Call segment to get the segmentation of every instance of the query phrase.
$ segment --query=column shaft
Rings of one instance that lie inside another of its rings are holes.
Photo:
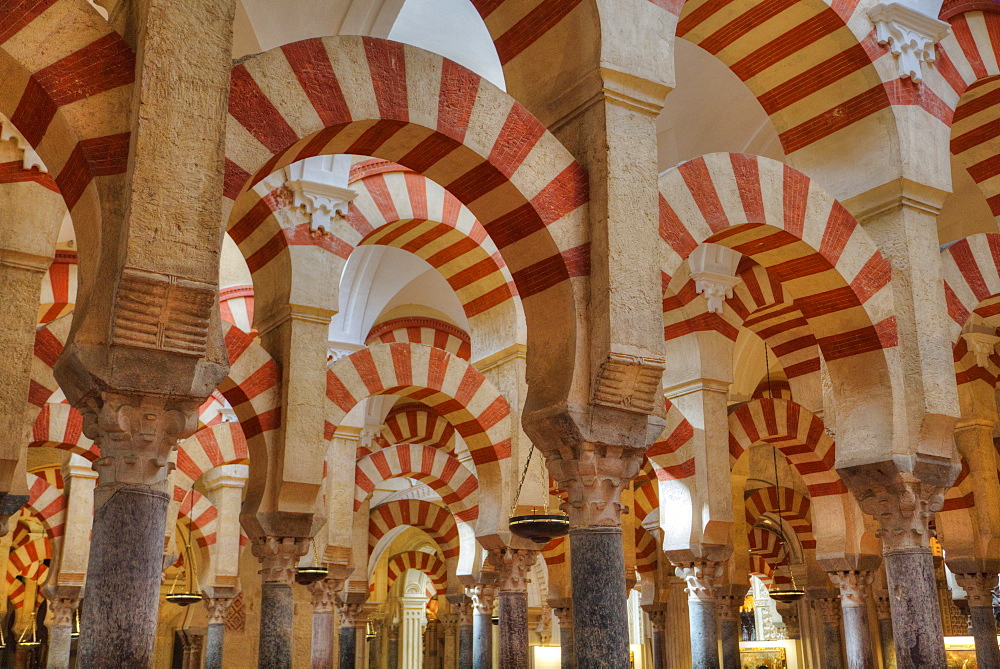
[[[528,667],[529,648],[527,610],[527,592],[501,591],[499,597],[499,654],[498,658],[500,667]]]
[[[577,669],[574,628],[572,625],[560,627],[560,637],[561,669]]]
[[[826,669],[843,669],[842,650],[842,645],[840,627],[836,622],[824,621],[822,625],[823,634],[824,654],[826,661]]]
[[[875,669],[875,659],[867,607],[863,606],[857,607],[844,605],[843,610],[843,616],[847,665],[848,669]]]
[[[46,662],[46,669],[68,669],[70,665],[71,648],[72,621],[69,625],[59,624],[54,624],[49,627],[48,648]]]
[[[582,667],[606,667],[610,669],[626,669],[630,667],[628,641],[629,637],[622,534],[620,526],[586,526],[571,528],[570,533],[574,628],[580,630],[580,635],[574,637],[576,662]]]
[[[473,634],[472,663],[473,669],[490,669],[492,665],[492,613],[475,613],[473,617]]]
[[[211,623],[207,625],[205,645],[205,656],[204,669],[223,669],[223,655],[225,631],[225,623]]]
[[[664,630],[654,626],[651,639],[652,651],[652,663],[653,669],[666,669],[666,643]]]
[[[259,667],[270,669],[283,669],[292,667],[293,612],[294,608],[293,593],[290,585],[282,582],[264,582],[262,586],[260,631],[258,657]]]
[[[997,642],[997,626],[992,606],[970,606],[970,612],[971,630],[975,640],[977,663],[979,669],[1000,669],[1000,647]]]
[[[314,611],[312,619],[312,632],[311,669],[332,669],[334,660],[334,611]]]
[[[719,666],[718,638],[716,621],[715,602],[710,599],[703,600],[689,599],[688,603],[690,627],[690,632],[693,669],[714,669]]]
[[[473,625],[460,625],[458,629],[458,665],[459,669],[472,669],[473,665]]]
[[[722,665],[723,669],[741,669],[740,650],[740,642],[741,634],[739,620],[731,616],[727,616],[721,620],[720,625],[722,652]]]
[[[930,667],[944,667],[946,663],[943,640],[943,630],[937,594],[932,554],[929,547],[913,547],[885,551],[884,555],[888,590],[891,594],[891,609],[897,666],[901,669],[924,669]]]
[[[355,669],[356,663],[356,629],[352,626],[342,626],[340,629],[340,640],[339,669]]]
[[[163,542],[168,495],[147,486],[126,484],[118,487],[116,492],[95,509],[87,578],[87,605],[83,613],[80,643],[80,665],[87,667],[118,666],[141,667],[152,666],[158,611]]]
[[[885,618],[880,618],[878,622],[880,635],[880,642],[882,657],[883,669],[896,669],[895,649],[894,644],[892,621],[891,617]]]

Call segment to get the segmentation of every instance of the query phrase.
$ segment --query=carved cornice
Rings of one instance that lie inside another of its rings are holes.
[[[699,560],[699,561],[675,564],[675,573],[677,577],[683,579],[685,582],[689,600],[694,601],[714,601],[719,580],[723,577],[724,563],[715,561]]]
[[[839,588],[842,606],[858,608],[866,607],[870,596],[874,573],[870,571],[837,571],[828,573],[830,580]]]
[[[281,537],[267,536],[252,542],[251,547],[253,555],[261,562],[262,568],[260,572],[263,583],[282,583],[290,586],[294,581],[296,567],[300,558],[308,552],[310,545],[310,540],[305,538]]]

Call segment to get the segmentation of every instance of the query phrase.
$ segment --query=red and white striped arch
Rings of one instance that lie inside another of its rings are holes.
[[[187,528],[198,547],[204,548],[215,543],[217,538],[217,526],[220,521],[217,507],[206,497],[195,490],[190,489],[179,508],[178,520]],[[238,519],[230,519],[230,522],[238,522]]]
[[[633,480],[633,512],[638,523],[642,523],[653,511],[659,509],[658,488],[658,480],[652,464],[647,458],[643,458],[639,472]]]
[[[813,527],[810,514],[810,499],[795,490],[785,487],[779,488],[772,487],[760,488],[745,493],[744,504],[747,526],[753,528],[765,514],[778,516],[780,511],[780,517],[795,533],[804,551],[816,549],[816,541],[813,535]]]
[[[411,569],[424,573],[431,581],[438,597],[447,593],[447,569],[445,563],[435,554],[422,551],[408,551],[396,555],[389,559],[387,566],[387,582],[390,589],[398,578]]]
[[[60,537],[65,533],[66,512],[67,502],[60,486],[44,477],[33,473],[28,473],[27,478],[29,493],[29,498],[25,506],[25,511],[39,520],[45,529],[49,539]],[[59,470],[54,470],[57,474]]]
[[[48,569],[43,561],[51,558],[51,549],[49,541],[43,537],[39,537],[20,545],[9,553],[6,574],[6,581],[8,593],[12,591],[12,586],[19,576],[42,583],[47,573]]]
[[[847,489],[834,468],[836,453],[834,440],[826,433],[822,420],[796,403],[779,399],[764,398],[743,404],[731,412],[729,418],[731,467],[735,467],[736,462],[753,444],[762,443],[770,444],[779,450],[802,477],[811,497],[846,494]]]
[[[49,447],[67,451],[77,454],[92,462],[96,461],[100,456],[99,450],[95,443],[83,434],[83,418],[76,409],[67,404],[46,403],[41,407],[32,429],[32,440],[27,446],[32,447]]]
[[[77,256],[76,251],[58,250],[53,261],[50,265],[42,282],[38,319],[38,324],[46,324],[71,312],[75,304],[78,287],[78,277]]]
[[[365,344],[368,345],[375,341],[383,343],[406,342],[423,344],[439,348],[468,361],[471,356],[471,341],[469,335],[460,328],[444,321],[432,318],[412,317],[406,317],[388,320],[375,325],[367,335]]]
[[[541,552],[546,565],[549,568],[566,563],[568,543],[565,537],[559,537],[552,540],[545,545]]]
[[[589,274],[589,235],[585,207],[589,198],[587,173],[532,114],[503,92],[454,62],[409,46],[375,38],[342,37],[307,40],[283,46],[245,60],[232,70],[226,145],[225,195],[235,203],[229,218],[231,236],[241,245],[269,215],[263,210],[247,219],[256,202],[240,197],[248,188],[287,164],[318,154],[368,155],[397,162],[441,184],[476,216],[505,260],[525,308],[530,336],[563,337],[568,345],[575,333],[574,278]],[[264,231],[254,246],[274,245],[269,254],[287,264],[287,244],[283,235]],[[546,360],[552,379],[568,379],[567,360]],[[533,322],[544,332],[532,333]]]
[[[114,188],[103,189],[103,181],[119,180],[126,170],[129,150],[129,115],[120,112],[131,104],[136,58],[128,44],[93,7],[73,0],[43,0],[36,2],[17,2],[0,4],[0,80],[6,82],[0,94],[0,114],[6,116],[42,158],[65,201],[78,231],[86,230],[82,237],[96,239],[101,219],[100,192],[114,192]]]
[[[412,478],[425,483],[437,492],[459,520],[470,522],[478,518],[478,483],[476,475],[459,462],[455,457],[432,447],[412,444],[400,444],[377,451],[358,460],[355,470],[355,487],[354,510],[358,511],[369,496],[380,483],[393,478]]]
[[[695,473],[695,462],[692,454],[684,446],[690,443],[693,433],[693,427],[676,407],[669,400],[664,399],[666,414],[665,428],[658,439],[647,449],[645,456],[651,464],[658,480],[672,480],[688,478]]]
[[[184,495],[200,477],[212,468],[228,464],[247,464],[249,460],[248,446],[239,422],[227,422],[204,428],[200,430],[180,444],[177,450],[176,465],[171,477],[175,498],[179,494]]]
[[[252,285],[237,285],[220,289],[220,314],[222,319],[234,325],[244,332],[251,334],[257,334],[253,328],[254,308],[254,293]]]
[[[644,528],[640,525],[635,526],[635,570],[639,575],[654,573],[657,567],[659,549],[656,539]]]
[[[939,53],[937,66],[957,102],[951,129],[951,150],[981,189],[995,217],[1000,218],[1000,149],[998,145],[1000,118],[1000,14],[994,12],[970,11],[949,17],[952,32],[943,39],[938,48]]]
[[[28,395],[29,410],[29,419],[33,424],[42,408],[53,396],[61,392],[53,373],[53,367],[63,349],[68,336],[72,319],[59,319],[39,328],[36,332],[34,344]]]
[[[760,578],[770,586],[779,583],[789,583],[788,577],[775,577],[774,569],[788,564],[788,552],[784,542],[774,531],[760,527],[752,527],[748,533],[750,556],[750,573]]]
[[[960,334],[973,312],[986,320],[1000,313],[1000,305],[994,298],[1000,295],[1000,233],[981,233],[961,239],[950,245],[941,253],[942,276],[948,313],[952,321],[949,328],[953,343],[958,344]]]
[[[368,538],[369,556],[373,553],[378,542],[389,532],[397,527],[407,526],[422,530],[436,543],[446,563],[458,559],[460,551],[460,537],[458,527],[452,512],[439,504],[427,500],[405,499],[390,502],[378,506],[371,510],[369,519]]]
[[[717,153],[695,158],[660,176],[660,231],[664,244],[664,281],[668,283],[692,251],[704,241],[724,245],[754,260],[781,284],[808,323],[827,362],[896,346],[897,337],[890,282],[892,269],[868,235],[845,208],[804,175],[781,163],[753,155]]]
[[[421,403],[406,403],[394,406],[387,415],[383,423],[382,436],[387,444],[399,444],[404,443],[428,445],[454,456],[455,428],[436,411]]]

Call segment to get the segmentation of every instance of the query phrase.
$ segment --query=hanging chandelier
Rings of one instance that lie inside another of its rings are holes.
[[[313,565],[309,566],[300,566],[296,568],[295,581],[301,585],[309,585],[317,582],[327,577],[329,573],[328,568],[320,564],[318,556],[315,539],[312,543],[313,553]]]
[[[175,592],[178,579],[176,574],[172,583],[170,591],[165,597],[166,601],[180,606],[185,607],[198,602],[202,600],[202,595],[198,592],[197,581],[197,576],[194,571],[193,555],[188,537],[185,537],[185,551],[184,566],[182,566],[182,572],[184,575],[184,583],[187,590],[182,592]]]
[[[564,536],[569,532],[569,517],[565,514],[552,512],[547,509],[543,509],[543,513],[539,513],[537,508],[533,506],[531,514],[514,515],[532,458],[534,451],[534,445],[532,444],[511,509],[508,526],[511,532],[517,536],[527,539],[541,545],[546,544],[553,539]]]

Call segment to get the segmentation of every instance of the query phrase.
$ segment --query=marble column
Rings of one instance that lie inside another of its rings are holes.
[[[337,606],[340,617],[339,644],[339,669],[358,669],[358,625],[365,626],[366,612],[364,603],[338,601]]]
[[[498,662],[500,667],[527,667],[529,663],[529,649],[527,603],[527,585],[529,573],[537,558],[539,551],[504,547],[490,553],[488,560],[492,563],[498,574],[499,606]]]
[[[266,536],[253,541],[251,547],[254,556],[261,562],[262,568],[260,572],[262,579],[261,593],[258,665],[270,669],[283,669],[292,667],[293,620],[294,606],[292,586],[298,561],[309,549],[310,539]]]
[[[980,669],[1000,669],[1000,648],[997,641],[997,625],[992,606],[992,590],[998,586],[998,575],[994,573],[973,573],[959,574],[955,573],[958,584],[966,591],[969,610],[970,629],[975,641],[977,664]]]
[[[852,571],[828,572],[829,578],[839,590],[842,610],[847,669],[875,669],[875,657],[868,608],[874,574],[870,571]]]
[[[881,652],[883,669],[896,669],[896,662],[890,603],[888,593],[883,591],[874,597],[879,631],[879,641]]]
[[[492,665],[492,617],[497,588],[492,584],[479,584],[467,589],[467,594],[472,601],[473,613],[472,665],[474,669],[490,669]]]
[[[226,618],[226,613],[234,598],[227,597],[209,598],[202,596],[208,613],[207,629],[205,640],[205,652],[204,669],[220,669],[224,666],[223,659]]]
[[[577,665],[574,638],[573,609],[570,607],[560,607],[552,609],[559,620],[560,634],[560,643],[561,669],[576,669]]]
[[[374,637],[369,640],[367,636],[367,625],[365,632],[366,643],[368,651],[368,663],[369,669],[381,669],[381,655],[382,647],[381,636],[384,632],[385,628],[385,624],[383,620],[370,617],[369,622],[373,629]]]
[[[393,621],[388,627],[387,650],[387,659],[386,663],[387,669],[398,669],[399,661],[399,625],[397,621]]]
[[[822,645],[826,662],[826,669],[844,669],[840,621],[841,602],[839,596],[821,596],[811,599],[811,605],[818,615],[822,625],[823,639]]]
[[[666,669],[666,631],[667,611],[664,609],[651,609],[647,611],[650,620],[652,631],[651,637],[652,655],[652,669]]]
[[[458,654],[458,619],[459,617],[457,613],[450,613],[439,616],[442,628],[444,640],[442,663],[443,669],[453,669],[457,666]]]
[[[312,622],[311,669],[329,669],[333,667],[334,661],[334,636],[335,610],[337,603],[337,594],[344,588],[344,581],[325,578],[308,586],[311,597],[311,602],[313,609]]]
[[[469,600],[453,605],[458,615],[458,669],[472,669],[473,665],[473,605]]]
[[[719,665],[719,639],[717,629],[715,591],[718,580],[722,576],[724,563],[713,561],[701,560],[676,565],[676,575],[685,581],[688,600],[692,662],[692,669],[716,669]]]
[[[46,664],[47,669],[67,669],[70,665],[73,626],[75,613],[80,603],[80,599],[74,598],[49,598],[48,603],[51,619],[48,629],[48,648]]]
[[[741,629],[740,616],[740,609],[743,604],[748,585],[734,585],[721,587],[716,594],[716,610],[719,621],[722,653],[722,669],[741,669],[740,650]]]

